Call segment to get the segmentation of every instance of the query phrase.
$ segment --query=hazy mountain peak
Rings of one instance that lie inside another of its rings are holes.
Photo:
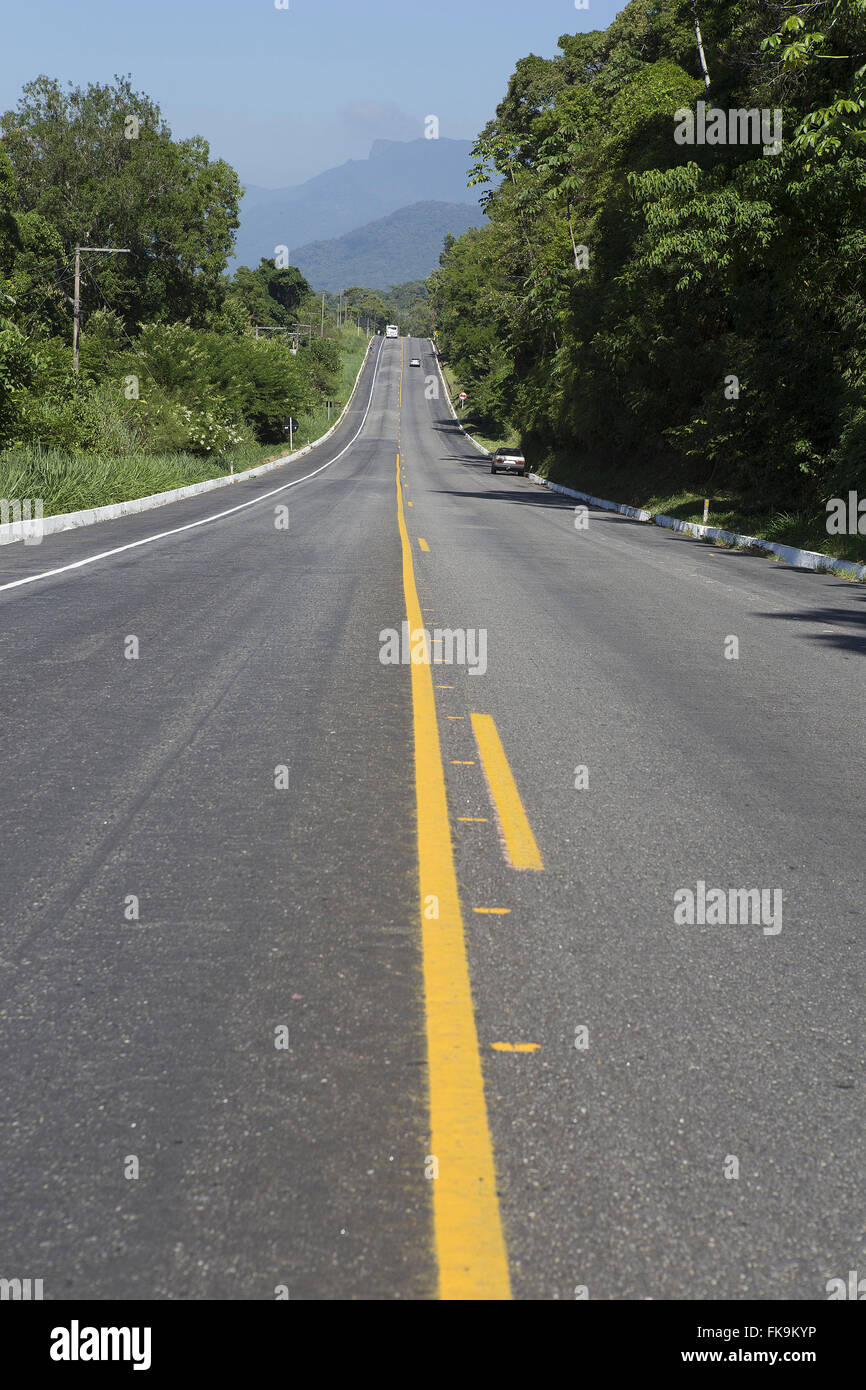
[[[237,237],[234,262],[256,266],[262,256],[273,257],[276,246],[287,245],[292,259],[296,248],[322,240],[330,240],[419,202],[464,204],[477,212],[481,189],[467,188],[467,170],[471,163],[471,141],[450,139],[428,140],[423,137],[410,141],[375,139],[367,159],[351,160],[290,188],[271,190],[249,188],[241,209],[241,225]]]

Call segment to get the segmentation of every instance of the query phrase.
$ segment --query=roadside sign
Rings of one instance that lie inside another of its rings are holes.
[[[458,398],[461,402],[467,400],[468,396],[466,392],[460,392]]]

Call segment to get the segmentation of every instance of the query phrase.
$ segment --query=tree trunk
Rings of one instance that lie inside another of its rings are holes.
[[[706,87],[709,88],[711,84],[710,77],[707,65],[697,10],[696,0],[692,0],[696,38],[698,50]]]

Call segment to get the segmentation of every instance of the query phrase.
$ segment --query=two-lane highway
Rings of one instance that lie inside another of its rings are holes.
[[[43,1278],[46,1298],[399,1298],[448,1297],[594,1298],[823,1298],[826,1280],[866,1264],[860,1190],[864,1072],[858,1041],[864,986],[862,823],[864,591],[834,578],[805,575],[595,512],[580,530],[569,502],[490,467],[450,420],[428,343],[380,341],[335,439],[283,470],[135,518],[0,549],[3,754],[0,1043],[7,1094],[0,1134],[5,1276]],[[675,904],[700,888],[781,893],[780,921],[679,921]],[[402,661],[403,621],[442,636],[429,661]]]

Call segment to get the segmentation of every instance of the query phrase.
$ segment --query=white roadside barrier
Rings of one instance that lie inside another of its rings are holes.
[[[99,507],[68,513],[60,513],[25,523],[29,529],[25,532],[23,523],[15,521],[0,525],[0,545],[12,544],[28,537],[32,545],[37,526],[41,537],[146,511],[238,483],[246,479],[255,478],[303,457],[329,439],[340,425],[356,394],[362,373],[375,338],[371,338],[359,368],[351,394],[339,416],[326,433],[303,448],[238,473],[139,498]]]
[[[530,472],[529,477],[538,484],[560,494],[602,509],[619,513],[642,522],[648,522],[660,527],[686,533],[701,539],[718,540],[736,547],[755,547],[778,556],[793,567],[820,572],[836,573],[851,579],[866,580],[866,565],[841,560],[837,558],[760,538],[753,537],[698,523],[685,522],[675,518],[603,499],[553,483],[537,474]]]
[[[528,473],[533,482],[557,493],[601,509],[618,513],[638,521],[689,534],[701,539],[718,540],[736,547],[753,547],[775,554],[793,567],[820,572],[836,573],[850,579],[866,581],[866,565],[849,562],[817,552],[806,550],[697,523],[685,522],[675,518],[603,499],[554,483],[535,473]],[[454,409],[435,346],[431,343],[450,412],[463,433],[477,449],[488,457],[493,457],[464,428]]]

